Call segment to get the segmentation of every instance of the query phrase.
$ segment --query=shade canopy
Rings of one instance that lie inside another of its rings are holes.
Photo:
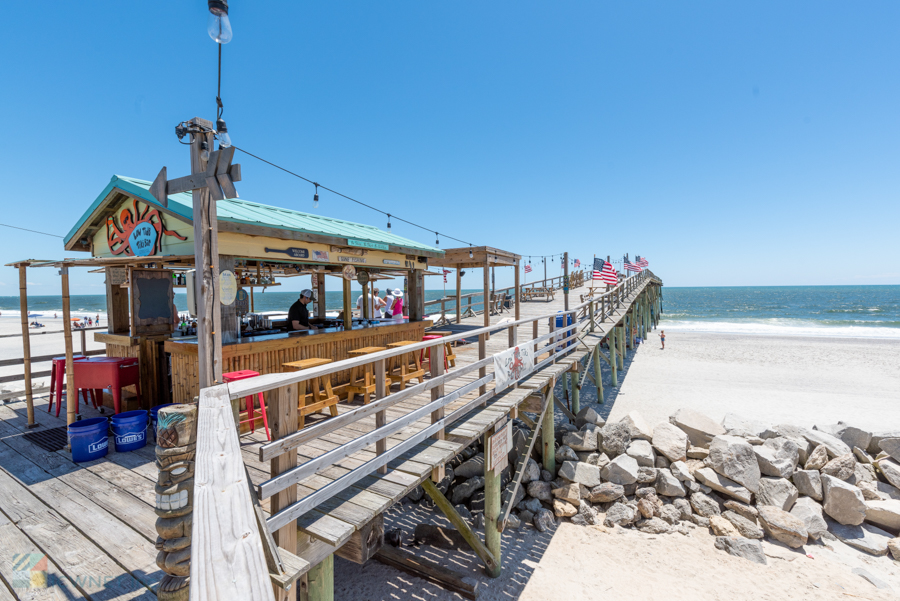
[[[459,269],[472,268],[481,268],[486,265],[491,267],[498,266],[517,266],[521,259],[520,255],[491,247],[481,246],[477,247],[468,247],[445,249],[443,256],[429,259],[429,265],[437,267],[451,267]]]

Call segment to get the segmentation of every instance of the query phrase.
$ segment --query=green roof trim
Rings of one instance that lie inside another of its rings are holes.
[[[408,249],[443,254],[442,250],[383,231],[374,226],[351,222],[272,206],[237,198],[217,201],[217,220],[271,227],[315,235],[322,235],[368,242],[374,245],[390,245]],[[114,188],[118,188],[150,205],[163,208],[149,192],[151,182],[123,176],[114,175],[108,184],[65,237],[64,242],[67,246],[71,239],[92,216]],[[167,209],[192,223],[192,193],[185,192],[168,196],[169,201]]]

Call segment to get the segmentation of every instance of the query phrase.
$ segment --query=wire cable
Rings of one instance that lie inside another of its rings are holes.
[[[7,224],[0,223],[0,226],[6,227],[19,230],[35,233],[58,238],[63,238],[63,236],[48,233],[29,229],[11,225]]]

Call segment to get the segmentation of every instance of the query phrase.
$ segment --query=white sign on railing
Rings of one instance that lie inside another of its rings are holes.
[[[494,471],[498,476],[508,464],[508,455],[512,448],[512,421],[508,419],[505,423],[501,423],[495,426],[495,432],[489,439],[488,448],[485,455],[487,463],[486,467],[486,471]]]
[[[499,391],[534,371],[533,341],[528,341],[493,356],[495,380],[495,390]]]

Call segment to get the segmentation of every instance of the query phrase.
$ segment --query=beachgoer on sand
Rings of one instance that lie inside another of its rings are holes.
[[[661,340],[661,347],[663,351],[665,347],[665,334],[663,330],[661,330],[659,335]]]

